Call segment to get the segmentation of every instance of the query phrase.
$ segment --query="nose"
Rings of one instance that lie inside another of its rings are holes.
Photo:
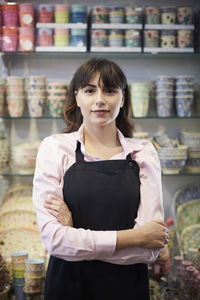
[[[97,91],[95,102],[96,105],[99,106],[103,106],[105,104],[105,100],[104,95],[101,89],[99,88]]]

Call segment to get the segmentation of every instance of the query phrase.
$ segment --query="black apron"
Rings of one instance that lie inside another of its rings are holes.
[[[139,168],[136,162],[128,155],[125,160],[109,160],[90,162],[84,161],[84,157],[80,149],[80,144],[78,141],[76,152],[76,161],[66,172],[64,177],[63,196],[72,214],[74,228],[81,228],[93,230],[120,230],[133,228],[140,200],[140,191]],[[49,262],[46,279],[45,290],[45,300],[149,300],[149,290],[148,269],[146,264],[118,265],[97,260],[74,262],[67,261],[51,256]]]

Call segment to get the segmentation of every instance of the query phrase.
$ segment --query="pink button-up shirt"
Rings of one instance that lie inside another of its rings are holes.
[[[36,209],[39,227],[44,244],[51,255],[70,261],[92,260],[96,259],[112,263],[119,264],[152,263],[158,257],[159,250],[155,250],[138,247],[131,247],[119,250],[116,250],[116,243],[117,231],[102,231],[86,230],[82,228],[75,228],[68,226],[62,226],[53,215],[49,214],[43,205],[44,199],[55,196],[63,199],[63,183],[64,175],[71,165],[75,163],[75,152],[78,140],[81,144],[81,150],[84,155],[86,161],[100,161],[100,158],[92,156],[86,153],[83,141],[83,126],[76,132],[61,134],[55,134],[45,138],[42,142],[38,152],[34,177],[33,182],[33,202]],[[130,152],[132,158],[137,162],[140,168],[140,181],[141,183],[140,190],[141,199],[138,211],[137,217],[133,222],[133,226],[137,228],[152,220],[163,219],[163,210],[160,163],[155,149],[152,143],[147,140],[139,140],[132,138],[125,138],[122,133],[118,130],[118,134],[123,150],[109,159],[125,159]]]

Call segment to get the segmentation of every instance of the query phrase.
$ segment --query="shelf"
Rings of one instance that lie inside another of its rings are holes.
[[[168,176],[166,177],[171,176],[200,176],[200,173],[191,173],[183,172],[185,173],[173,174],[162,174],[162,176]]]
[[[180,119],[187,120],[196,119],[200,119],[200,116],[183,117],[173,116],[166,117],[152,116],[147,116],[145,117],[131,117],[132,120],[147,119],[157,119],[164,120],[173,119],[182,120]],[[30,119],[36,119],[40,120],[51,119],[56,119],[60,120],[64,118],[60,117],[54,117],[50,116],[34,117],[26,116],[16,117],[4,116],[0,116],[0,118],[5,119],[17,120]]]
[[[94,23],[91,25],[91,29],[139,29],[139,30],[143,28],[143,25],[141,24],[121,24],[121,23],[119,24],[115,23],[117,24],[104,23],[98,24]]]
[[[23,174],[15,173],[3,172],[5,173],[0,173],[0,176],[13,177],[17,176],[22,177],[26,177],[27,176],[31,177],[35,175],[33,174]]]
[[[131,53],[138,52],[136,53],[140,52],[140,53],[142,52],[142,48],[140,47],[91,47],[91,52],[127,52]]]
[[[81,29],[85,29],[87,28],[87,24],[85,23],[36,23],[36,28],[50,28],[54,29],[59,28],[70,29],[74,28]]]
[[[143,50],[144,52],[149,53],[155,54],[160,53],[169,53],[167,54],[176,53],[194,53],[194,48],[164,48],[158,47],[154,48],[148,47],[144,47]]]
[[[119,55],[130,59],[135,57],[136,58],[140,57],[143,58],[155,58],[155,54],[159,57],[164,56],[167,58],[178,56],[177,57],[183,56],[188,57],[200,57],[200,52],[194,52],[194,48],[185,48],[184,52],[180,47],[179,52],[168,52],[167,48],[145,48],[145,52],[138,52],[134,51],[138,48],[131,47],[131,51],[127,52],[123,51],[125,47],[124,47],[117,52],[113,50],[113,47],[108,47],[110,52],[102,51],[106,47],[95,47],[94,51],[86,51],[85,47],[81,52],[80,48],[73,50],[75,48],[63,47],[50,47],[37,47],[37,51],[10,51],[12,52],[6,51],[1,51],[0,56],[16,56],[20,55],[25,57],[29,56],[38,55],[42,55],[40,54],[46,55],[47,53],[51,55],[55,55],[59,53],[59,55],[67,55],[71,57],[76,57],[82,55],[87,58],[94,55],[106,56],[107,54],[110,58],[111,54],[113,57]],[[188,50],[185,51],[185,49],[190,49]],[[177,49],[176,47],[172,49]]]
[[[0,173],[0,176],[13,177],[17,176],[22,177],[30,176],[29,177],[34,176],[34,174],[23,174],[15,173],[3,172],[5,173]],[[173,176],[200,176],[200,173],[188,173],[184,172],[186,173],[172,174],[162,174],[162,176],[165,176],[163,177],[168,176],[166,177]]]
[[[84,47],[77,47],[67,46],[63,47],[53,46],[36,46],[35,51],[38,52],[57,52],[55,53],[60,52],[86,52],[87,50],[86,46]]]
[[[194,25],[175,25],[177,24],[172,25],[158,24],[145,24],[144,27],[145,30],[194,30]]]
[[[60,117],[54,117],[50,116],[34,117],[27,116],[15,117],[5,116],[1,116],[0,118],[5,119],[16,120],[20,120],[29,119],[27,120],[32,119],[40,119],[38,120],[45,119],[43,120],[47,119],[51,119],[53,120],[56,119],[54,120],[58,119],[59,120],[64,118]]]

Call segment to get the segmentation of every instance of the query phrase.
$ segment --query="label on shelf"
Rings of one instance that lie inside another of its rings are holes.
[[[142,48],[140,47],[91,47],[91,52],[128,52],[135,53],[133,52],[137,53],[142,51]]]
[[[51,46],[37,46],[35,49],[36,52],[86,52],[86,47],[77,47],[67,46],[63,47]]]
[[[194,48],[163,48],[159,47],[155,48],[144,47],[143,51],[146,53],[150,53],[154,54],[161,53],[194,53]]]
[[[98,24],[94,23],[91,25],[92,29],[142,29],[143,27],[143,25],[141,24],[129,24],[115,23],[117,24],[104,23]]]
[[[85,23],[36,23],[36,28],[62,28],[67,29],[74,28],[85,29],[87,28],[87,24]]]
[[[194,25],[180,25],[176,24],[172,25],[158,24],[145,24],[144,27],[144,29],[148,30],[150,29],[155,30],[153,29],[158,30],[194,30]]]

